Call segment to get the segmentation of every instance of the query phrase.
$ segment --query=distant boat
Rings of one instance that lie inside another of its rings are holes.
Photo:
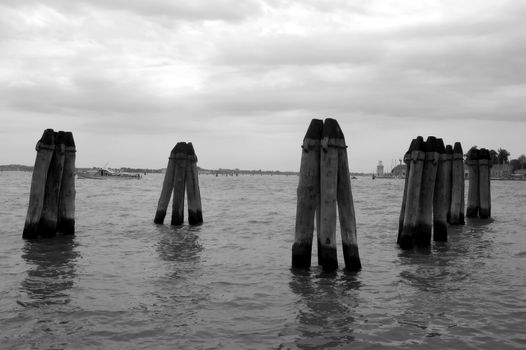
[[[137,173],[136,174],[130,173],[119,172],[111,170],[107,168],[101,168],[97,169],[90,170],[77,172],[77,179],[94,179],[98,180],[111,179],[140,179],[141,175]]]

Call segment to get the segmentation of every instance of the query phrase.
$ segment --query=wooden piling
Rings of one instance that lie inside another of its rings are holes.
[[[447,242],[447,216],[449,209],[451,190],[451,172],[452,148],[449,146],[451,153],[447,153],[447,152],[442,139],[438,138],[437,141],[437,145],[439,153],[439,159],[433,199],[433,240],[439,242]]]
[[[453,149],[452,172],[452,185],[450,209],[450,213],[449,224],[460,225],[465,224],[464,215],[464,193],[465,181],[464,176],[463,153],[460,142],[455,142]]]
[[[197,165],[197,158],[192,144],[190,141],[187,145],[186,176],[186,186],[188,206],[188,223],[191,225],[203,224],[200,190],[199,185]]]
[[[469,182],[468,187],[468,198],[466,212],[466,217],[471,218],[477,217],[479,212],[480,203],[479,190],[479,150],[475,148],[469,150],[467,155],[468,175]]]
[[[425,157],[425,145],[422,137],[418,136],[414,144],[410,150],[411,155],[409,177],[408,182],[406,203],[405,208],[403,228],[399,240],[399,244],[402,249],[409,249],[413,248],[414,233],[416,229],[418,210],[419,203],[423,169]]]
[[[56,236],[58,215],[60,188],[62,178],[64,162],[65,147],[64,142],[64,131],[54,132],[55,140],[55,147],[48,171],[46,182],[44,201],[41,217],[39,223],[39,235],[43,237],[52,237]]]
[[[64,132],[64,143],[65,149],[63,171],[60,189],[58,218],[57,221],[57,232],[67,235],[71,235],[75,233],[75,199],[76,195],[75,184],[75,170],[76,148],[72,132]]]
[[[46,129],[41,138],[37,143],[36,148],[37,154],[33,171],[30,190],[30,195],[28,208],[23,233],[23,238],[27,239],[38,238],[38,228],[44,202],[46,182],[49,168],[54,151],[54,133],[52,129]]]
[[[337,192],[338,158],[338,151],[337,147],[338,139],[338,126],[337,121],[331,118],[327,118],[324,123],[321,142],[320,164],[320,233],[318,237],[319,255],[321,265],[324,271],[332,271],[338,268],[336,246],[336,214]]]
[[[292,268],[309,268],[311,264],[312,245],[314,226],[314,220],[320,204],[320,143],[323,127],[323,121],[318,119],[313,119],[310,124],[303,140],[299,179],[297,190],[297,205],[294,243],[292,247]],[[319,226],[319,218],[317,222]]]
[[[172,214],[171,225],[182,225],[184,220],[184,200],[185,194],[186,174],[187,152],[187,146],[185,142],[178,142],[174,148],[175,152],[174,181],[173,190],[173,199]]]
[[[170,153],[168,162],[162,186],[160,197],[158,201],[158,205],[154,219],[154,224],[163,224],[171,196],[174,186],[175,164],[176,145]]]
[[[491,208],[490,173],[490,162],[491,158],[488,149],[482,148],[479,153],[478,168],[479,166],[479,197],[480,203],[479,214],[481,218],[487,218],[491,217]]]
[[[410,145],[408,150],[404,156],[404,162],[406,165],[406,171],[404,183],[404,189],[402,203],[399,218],[398,234],[397,241],[398,245],[400,242],[400,236],[403,229],[406,202],[407,200],[407,192],[410,168],[411,150],[414,146],[416,139],[413,139]]]
[[[436,181],[436,176],[439,158],[439,147],[436,138],[433,136],[429,136],[425,143],[425,157],[422,175],[419,204],[415,230],[413,239],[416,246],[425,247],[430,245],[432,232],[433,220],[433,211],[434,193]]]
[[[343,254],[346,270],[351,271],[360,271],[361,265],[357,240],[357,235],[355,213],[352,194],[350,176],[347,152],[344,135],[337,122],[338,132],[338,136],[336,144],[338,155],[337,184],[337,192],[338,214],[340,224],[342,243]]]

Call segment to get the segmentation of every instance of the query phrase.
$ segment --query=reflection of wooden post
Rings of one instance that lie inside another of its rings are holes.
[[[154,223],[159,224],[163,224],[166,213],[171,196],[172,191],[174,187],[174,178],[175,158],[176,148],[174,147],[171,152],[169,158],[162,187],[161,194],[159,199],[157,208],[154,220]]]
[[[336,246],[336,213],[337,191],[338,159],[337,138],[338,140],[338,125],[335,119],[327,118],[324,124],[321,141],[320,172],[320,234],[318,238],[320,251],[319,254],[321,267],[326,271],[332,271],[338,268]]]
[[[406,165],[404,188],[402,203],[401,208],[399,219],[398,236],[397,241],[398,245],[400,242],[400,236],[403,229],[405,210],[406,203],[407,199],[407,193],[409,176],[410,164],[411,150],[414,146],[416,139],[413,139],[408,150],[404,156],[404,162]]]
[[[65,145],[64,144],[64,132],[60,131],[59,133],[55,132],[55,147],[48,171],[46,182],[44,201],[42,212],[39,224],[39,234],[44,237],[51,237],[56,236],[59,202],[60,189],[62,178],[64,162]]]
[[[480,205],[479,214],[481,218],[487,218],[491,217],[491,208],[490,179],[490,159],[491,159],[488,149],[482,148],[479,153],[479,158],[478,162],[479,170],[479,183]]]
[[[344,135],[338,124],[336,123],[338,127],[338,137],[336,143],[338,154],[337,187],[338,214],[339,218],[342,240],[343,255],[347,271],[357,271],[361,269],[361,264],[357,241],[357,235],[355,213],[352,194],[347,152]]]
[[[197,158],[192,143],[188,143],[187,146],[186,175],[186,186],[188,201],[188,221],[190,225],[195,225],[203,223],[202,213],[201,200],[198,176],[197,164]]]
[[[35,161],[32,177],[31,184],[29,204],[23,232],[23,238],[29,239],[38,237],[38,226],[40,219],[44,202],[46,182],[49,167],[54,151],[54,134],[52,129],[46,129],[36,146],[37,155]]]
[[[186,180],[187,146],[184,142],[176,143],[175,149],[175,161],[174,172],[173,199],[172,214],[171,225],[182,225],[184,220],[184,208],[185,186]]]
[[[442,139],[438,138],[437,143],[439,154],[439,159],[433,199],[433,241],[446,242],[447,240],[447,214],[449,209],[451,186],[451,164],[452,154],[447,153]]]
[[[460,142],[456,142],[453,149],[452,172],[452,187],[450,209],[450,213],[449,224],[463,225],[465,223],[464,218],[464,179],[463,152]]]
[[[431,239],[433,216],[433,209],[434,193],[439,155],[439,149],[436,138],[430,135],[425,142],[425,157],[423,169],[419,203],[416,226],[414,234],[414,239],[415,245],[424,247],[430,245]]]
[[[295,233],[294,242],[292,248],[292,267],[297,268],[309,268],[311,264],[312,241],[313,237],[315,213],[319,207],[320,195],[320,142],[323,126],[323,121],[318,119],[313,119],[310,124],[303,140],[298,189],[297,190],[297,203]]]
[[[477,217],[479,212],[480,203],[479,190],[479,150],[475,148],[469,151],[467,155],[467,162],[469,173],[468,198],[466,212],[466,217],[471,218]]]
[[[406,203],[404,217],[404,222],[402,232],[399,240],[399,244],[402,249],[411,249],[413,246],[414,233],[416,228],[418,208],[419,204],[423,169],[425,156],[424,142],[422,137],[418,136],[414,144],[410,150],[411,156],[411,162],[409,174]]]
[[[57,231],[65,235],[74,234],[75,230],[75,199],[76,195],[75,184],[75,170],[76,148],[72,133],[70,132],[64,132],[64,138],[65,152],[62,179],[60,190],[59,207],[57,227]]]

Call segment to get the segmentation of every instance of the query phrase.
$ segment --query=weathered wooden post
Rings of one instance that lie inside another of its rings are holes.
[[[301,161],[300,166],[299,182],[297,190],[297,204],[294,242],[292,248],[292,268],[309,268],[311,264],[312,245],[315,215],[319,208],[320,196],[320,140],[322,135],[323,125],[323,121],[318,119],[313,119],[310,124],[303,140]]]
[[[436,181],[436,176],[439,158],[439,147],[436,138],[430,135],[425,142],[425,157],[423,169],[418,210],[416,224],[416,228],[414,232],[414,242],[416,246],[425,247],[430,245],[432,232],[433,218],[433,211],[434,193]]]
[[[37,154],[33,171],[31,183],[29,203],[23,233],[23,238],[27,239],[38,238],[38,228],[44,202],[46,182],[49,168],[54,151],[54,133],[52,129],[46,129],[41,138],[37,143],[36,148]]]
[[[357,271],[361,269],[361,264],[357,240],[357,235],[355,213],[353,201],[347,152],[344,135],[337,122],[336,123],[338,134],[336,141],[335,147],[337,147],[338,157],[337,182],[337,193],[338,211],[341,233],[343,254],[345,266],[348,271]]]
[[[65,235],[71,235],[75,233],[75,199],[76,195],[75,184],[75,170],[76,148],[72,132],[64,132],[64,143],[65,149],[63,171],[60,189],[58,218],[57,221],[57,231]]]
[[[453,146],[451,145],[446,145],[446,154],[449,156],[450,160],[447,164],[449,164],[449,192],[446,194],[448,199],[448,202],[447,207],[448,205],[447,214],[447,223],[451,222],[450,221],[451,211],[451,203],[452,183],[452,172],[453,152]]]
[[[59,205],[60,186],[61,186],[64,163],[65,150],[64,139],[64,131],[54,132],[55,140],[55,147],[48,171],[45,189],[45,193],[43,207],[39,224],[39,234],[43,237],[52,237],[56,236]]]
[[[465,224],[464,215],[464,193],[465,181],[464,176],[463,153],[460,142],[455,142],[453,149],[452,172],[452,185],[450,211],[449,224],[461,225]]]
[[[338,125],[335,119],[327,118],[324,123],[321,142],[320,163],[320,231],[318,238],[320,263],[324,271],[332,271],[338,268],[336,245],[336,213],[337,191],[338,161],[338,151],[337,147],[338,135]]]
[[[154,223],[159,224],[163,224],[168,206],[174,186],[175,164],[176,145],[170,153],[165,175],[162,186],[161,194],[159,199],[157,208],[154,220]]]
[[[488,149],[482,148],[479,152],[479,158],[478,162],[479,172],[479,195],[480,203],[479,214],[481,218],[487,218],[491,217],[491,209],[490,176],[490,162],[491,158]]]
[[[398,243],[402,249],[409,249],[413,248],[414,235],[416,227],[422,179],[423,168],[425,157],[425,148],[423,138],[419,135],[410,149],[411,160],[408,183],[405,210],[403,227],[401,235]]]
[[[397,241],[398,245],[400,242],[400,236],[403,229],[406,202],[407,200],[407,194],[409,175],[411,154],[411,150],[414,146],[416,139],[413,139],[410,145],[408,150],[404,156],[404,162],[406,165],[406,169],[404,185],[404,189],[402,203],[399,218],[398,234]]]
[[[440,242],[447,242],[447,216],[449,208],[451,191],[451,172],[452,148],[449,146],[451,153],[447,152],[442,139],[438,137],[437,143],[439,154],[439,159],[433,199],[433,240]]]
[[[468,197],[466,212],[466,217],[471,218],[477,217],[479,213],[480,202],[479,191],[479,150],[475,148],[471,148],[467,155],[467,162],[469,174]]]
[[[203,223],[201,200],[198,176],[197,159],[192,143],[190,141],[187,145],[186,176],[186,186],[188,206],[188,221],[190,225],[197,225]]]
[[[186,175],[187,153],[187,146],[185,142],[178,142],[174,148],[175,152],[174,181],[173,190],[173,197],[172,214],[171,225],[182,225],[184,220],[184,201],[185,193]]]

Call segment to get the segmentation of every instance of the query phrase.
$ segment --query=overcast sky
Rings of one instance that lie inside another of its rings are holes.
[[[506,148],[514,159],[526,150],[526,1],[448,0],[411,1],[337,0],[89,0],[1,0],[0,9],[0,164],[34,164],[34,146],[45,128],[73,131],[77,146],[77,166],[120,166],[164,168],[171,148],[179,141],[193,141],[202,168],[299,170],[302,140],[311,118],[336,118],[346,135],[351,171],[372,172],[380,159],[389,169],[393,160],[400,158],[416,135],[442,137],[446,143],[461,142],[465,151],[471,147]]]

